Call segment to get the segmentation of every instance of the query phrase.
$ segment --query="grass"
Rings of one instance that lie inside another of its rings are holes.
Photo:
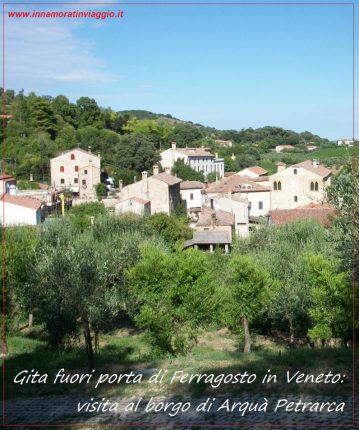
[[[262,167],[272,172],[273,168],[273,163],[282,159],[291,160],[295,163],[307,160],[317,159],[322,162],[328,162],[335,165],[341,165],[346,163],[350,161],[353,152],[353,148],[341,147],[335,147],[331,148],[326,148],[318,149],[314,151],[310,152],[304,152],[300,153],[294,152],[285,152],[279,153],[273,152],[262,154],[262,159],[260,163]],[[359,156],[359,146],[356,146],[354,150],[356,155]]]
[[[351,348],[331,348],[321,349],[297,348],[291,349],[274,340],[260,336],[255,337],[254,351],[248,355],[239,351],[237,337],[225,330],[204,332],[199,336],[199,342],[187,356],[158,358],[153,355],[144,340],[143,334],[135,331],[121,330],[109,335],[102,336],[100,351],[96,358],[96,371],[90,384],[52,384],[53,377],[57,370],[62,368],[71,373],[87,373],[86,358],[81,346],[70,351],[61,353],[49,349],[39,330],[9,338],[9,356],[6,362],[6,397],[34,396],[56,394],[79,394],[109,396],[191,396],[229,394],[234,395],[242,392],[273,393],[323,393],[332,394],[349,393],[351,385]],[[244,372],[257,373],[257,380],[252,384],[222,384],[217,388],[213,388],[207,383],[180,383],[176,381],[170,384],[170,377],[176,370],[182,370],[186,373],[226,374]],[[343,384],[288,384],[285,380],[286,371],[298,371],[318,374],[331,370],[335,373],[343,373],[347,375]],[[144,369],[152,369],[150,373],[146,373],[141,383],[129,384],[124,383],[102,384],[95,390],[94,383],[100,373],[118,374],[127,373],[137,368],[141,374]],[[15,375],[25,369],[34,369],[49,375],[48,384],[27,384],[21,385],[12,383]],[[148,380],[152,373],[161,369],[168,371],[162,383],[149,384]],[[261,384],[261,380],[268,369],[278,376],[277,382],[266,385]]]

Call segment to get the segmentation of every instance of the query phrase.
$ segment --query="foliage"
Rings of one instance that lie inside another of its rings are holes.
[[[149,223],[153,228],[169,245],[173,247],[178,241],[185,240],[192,238],[192,229],[188,226],[187,217],[179,217],[175,215],[168,215],[164,213],[158,213],[150,216]]]
[[[106,185],[102,183],[98,183],[95,188],[96,190],[96,194],[98,198],[101,197],[105,197],[107,194],[107,189]]]
[[[19,180],[21,181],[17,181],[16,185],[19,190],[32,190],[39,189],[39,184],[36,182],[28,180]]]
[[[107,213],[104,205],[100,202],[91,202],[87,203],[83,203],[79,205],[73,207],[69,210],[68,214],[70,219],[73,224],[82,229],[91,224],[91,217],[95,217],[95,219]]]
[[[314,324],[308,331],[308,334],[311,339],[327,340],[333,337],[350,337],[351,319],[351,292],[348,280],[348,274],[344,272],[340,272],[340,261],[337,259],[328,259],[321,255],[311,253],[305,254],[306,273],[306,277],[311,288],[311,302],[308,312]]]
[[[249,336],[249,329],[248,324],[253,321],[259,310],[270,302],[270,289],[273,284],[267,273],[252,257],[235,255],[231,259],[227,267],[227,276],[226,280],[228,284],[227,300],[224,306],[224,318],[231,327],[237,329],[243,325],[245,340],[244,352],[249,352],[251,348],[251,342]]]
[[[204,176],[202,172],[198,172],[191,168],[189,165],[185,164],[185,163],[183,159],[178,159],[174,164],[173,168],[172,169],[172,174],[182,179],[183,180],[204,182]]]
[[[137,324],[146,331],[148,340],[154,350],[160,353],[183,354],[190,350],[196,342],[198,328],[210,322],[216,310],[215,287],[210,265],[206,254],[196,250],[191,250],[169,254],[153,246],[148,245],[141,248],[141,259],[127,274],[130,290],[135,296],[139,304],[138,310],[135,314],[134,319]]]

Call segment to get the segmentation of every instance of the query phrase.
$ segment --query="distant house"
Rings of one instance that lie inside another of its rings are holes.
[[[274,210],[270,211],[268,218],[269,224],[273,226],[281,226],[291,222],[306,219],[311,219],[316,221],[320,223],[323,227],[327,228],[331,226],[336,213],[335,208],[327,204],[309,204],[293,209],[286,209]]]
[[[207,187],[205,191],[209,199],[219,194],[223,194],[240,197],[249,201],[249,214],[255,216],[264,216],[270,211],[270,187],[262,185],[247,177],[243,177],[238,175],[232,175],[211,184]]]
[[[352,147],[354,144],[354,140],[349,138],[344,138],[346,139],[341,139],[337,141],[337,145],[340,146],[345,146]]]
[[[0,221],[2,226],[32,225],[36,225],[42,223],[42,212],[41,210],[42,204],[40,200],[34,198],[15,196],[7,194],[2,194],[0,197]]]
[[[51,186],[58,190],[68,189],[75,193],[79,194],[81,198],[94,198],[96,194],[95,189],[96,185],[100,183],[101,167],[101,161],[100,154],[96,155],[91,152],[77,148],[64,152],[50,160],[51,174]]]
[[[181,200],[186,202],[187,211],[194,208],[201,208],[204,200],[202,191],[205,187],[204,183],[197,181],[182,181],[180,184],[180,188]]]
[[[224,159],[218,157],[209,152],[208,148],[203,147],[185,148],[177,148],[176,143],[172,143],[172,147],[162,152],[161,153],[161,164],[164,169],[172,169],[176,161],[180,159],[184,160],[185,164],[187,164],[195,171],[203,173],[205,177],[210,173],[216,173],[220,179],[224,176]]]
[[[317,146],[313,144],[307,144],[306,147],[307,150],[311,152],[316,150],[317,148]]]
[[[180,202],[180,187],[181,179],[166,173],[161,173],[148,177],[147,171],[142,172],[142,180],[136,182],[127,186],[123,187],[120,193],[120,206],[117,207],[123,209],[126,205],[126,204],[130,205],[130,202],[135,203],[133,206],[137,210],[140,204],[139,199],[150,202],[150,210],[151,214],[162,212],[169,214],[172,213]],[[146,211],[148,207],[145,203],[142,211]],[[123,200],[131,200],[127,203],[123,203]],[[132,200],[136,197],[138,201]]]
[[[280,153],[284,150],[291,150],[296,148],[292,145],[278,145],[275,147],[275,151],[278,153]]]
[[[266,176],[268,173],[268,171],[259,166],[253,166],[244,169],[238,172],[237,175],[250,177],[251,178],[255,178],[263,176]]]
[[[331,170],[323,166],[316,160],[308,160],[288,167],[270,176],[271,200],[271,210],[282,209],[291,209],[312,203],[323,203],[326,198],[326,189],[330,184],[331,174]]]
[[[10,189],[11,186],[15,186],[16,185],[16,181],[15,178],[10,175],[3,173],[1,174],[0,175],[0,193],[9,193]]]
[[[230,140],[223,140],[217,139],[213,142],[217,145],[224,147],[231,147],[233,146],[233,142]]]

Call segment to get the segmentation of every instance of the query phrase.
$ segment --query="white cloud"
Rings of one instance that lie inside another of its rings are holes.
[[[115,77],[106,70],[106,62],[94,54],[93,44],[78,37],[74,32],[78,26],[65,19],[61,20],[45,19],[7,19],[5,40],[6,58],[5,69],[9,88],[21,79],[23,83],[30,80],[40,81],[50,83],[80,83],[85,84],[114,82]]]

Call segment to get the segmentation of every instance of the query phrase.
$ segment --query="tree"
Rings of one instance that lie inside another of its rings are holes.
[[[43,230],[40,246],[37,251],[37,260],[33,268],[32,283],[28,291],[38,310],[38,317],[45,325],[51,345],[61,348],[71,344],[82,332],[90,367],[94,366],[94,349],[98,348],[98,337],[100,332],[113,327],[115,322],[126,312],[126,304],[125,270],[134,265],[138,257],[138,244],[145,238],[136,231],[124,231],[120,223],[100,218],[95,226],[81,231],[64,219],[53,223]]]
[[[183,180],[195,181],[199,181],[204,182],[204,176],[202,172],[198,172],[191,168],[189,165],[185,164],[184,160],[183,159],[179,159],[177,160],[176,160],[172,169],[172,174],[182,179]]]
[[[306,277],[311,288],[311,303],[309,309],[309,314],[313,323],[313,327],[308,330],[308,336],[313,340],[328,340],[333,337],[350,337],[351,319],[351,295],[350,286],[348,280],[348,274],[340,271],[340,261],[337,259],[328,259],[321,255],[308,252],[305,256],[306,269]]]
[[[134,319],[137,325],[146,330],[147,339],[154,350],[160,353],[183,354],[190,350],[196,341],[197,330],[209,323],[215,316],[219,300],[216,296],[216,286],[207,254],[196,250],[188,250],[180,252],[170,253],[152,245],[146,245],[141,248],[141,260],[126,273],[130,290],[136,299],[138,304],[134,314]]]
[[[98,183],[95,188],[96,188],[96,194],[98,198],[104,197],[107,196],[107,190],[106,185],[102,183]]]
[[[266,272],[257,264],[253,258],[246,256],[234,256],[230,261],[228,265],[228,279],[227,277],[228,287],[227,300],[224,309],[227,320],[232,327],[238,328],[242,325],[244,337],[244,345],[243,352],[251,352],[251,341],[249,324],[253,320],[260,309],[270,301],[270,289],[273,283]]]
[[[168,215],[164,213],[156,213],[149,218],[149,223],[154,229],[169,245],[173,247],[178,241],[185,240],[192,238],[192,229],[188,225],[187,218],[182,216],[183,217],[178,217],[174,215]]]
[[[103,120],[100,108],[98,106],[95,100],[88,97],[80,97],[76,102],[79,114],[78,121],[79,127],[84,127],[90,125],[97,127],[103,127]]]

